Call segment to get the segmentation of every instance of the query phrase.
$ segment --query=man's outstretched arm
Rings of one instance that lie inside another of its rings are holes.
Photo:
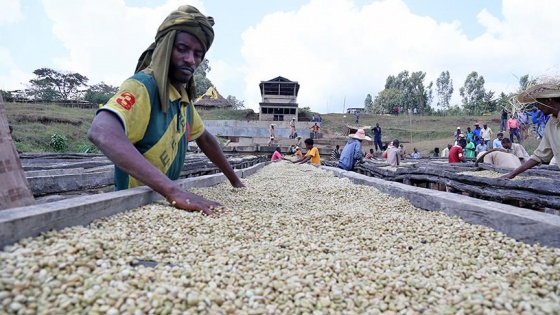
[[[205,199],[199,196],[183,190],[142,156],[129,140],[126,135],[119,119],[112,113],[105,111],[101,111],[94,119],[88,133],[88,139],[94,143],[113,163],[125,172],[151,188],[171,202],[175,201],[175,207],[187,210],[196,211],[201,211],[207,214],[212,214],[211,209],[221,206],[219,203]]]

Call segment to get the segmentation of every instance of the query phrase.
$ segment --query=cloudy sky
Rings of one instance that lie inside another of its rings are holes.
[[[260,98],[258,83],[280,76],[300,82],[299,105],[321,113],[340,112],[349,107],[362,107],[367,94],[374,96],[383,89],[386,78],[404,70],[427,72],[427,82],[436,80],[442,71],[449,71],[454,83],[453,103],[460,103],[459,90],[469,72],[476,71],[485,78],[487,90],[512,92],[517,89],[519,77],[525,74],[536,76],[557,75],[560,51],[557,15],[560,10],[560,1],[556,0],[299,0],[266,1],[248,0],[2,0],[0,7],[0,90],[24,89],[36,68],[47,67],[62,71],[78,72],[88,77],[91,85],[102,81],[117,86],[132,73],[139,55],[152,41],[158,26],[168,13],[182,4],[190,4],[216,19],[214,44],[207,55],[212,69],[208,76],[223,96],[232,95],[245,102],[246,107],[257,109]]]

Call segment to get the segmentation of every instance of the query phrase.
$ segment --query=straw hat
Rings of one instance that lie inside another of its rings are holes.
[[[556,98],[560,97],[560,85],[554,84],[538,84],[528,88],[528,89],[516,96],[516,98],[519,103],[524,104],[536,102],[536,98]]]
[[[356,133],[354,134],[350,134],[349,137],[360,140],[366,140],[371,141],[371,138],[365,135],[365,133],[363,129],[358,129]]]

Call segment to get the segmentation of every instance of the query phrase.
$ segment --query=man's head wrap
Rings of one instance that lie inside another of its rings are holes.
[[[197,9],[193,6],[185,5],[172,12],[163,22],[158,29],[154,42],[141,55],[138,62],[135,73],[144,70],[144,72],[153,76],[157,83],[162,109],[165,113],[169,106],[169,98],[168,94],[169,82],[168,75],[171,56],[175,39],[177,32],[186,32],[197,38],[202,45],[205,54],[208,50],[213,42],[214,34],[213,28],[214,22],[213,18],[205,16]],[[196,91],[193,75],[187,84],[187,93],[190,100],[194,99]]]

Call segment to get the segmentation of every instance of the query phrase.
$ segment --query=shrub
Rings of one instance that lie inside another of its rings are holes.
[[[56,152],[62,152],[67,150],[68,146],[67,139],[63,136],[57,133],[53,133],[51,137],[49,144],[50,147]]]

